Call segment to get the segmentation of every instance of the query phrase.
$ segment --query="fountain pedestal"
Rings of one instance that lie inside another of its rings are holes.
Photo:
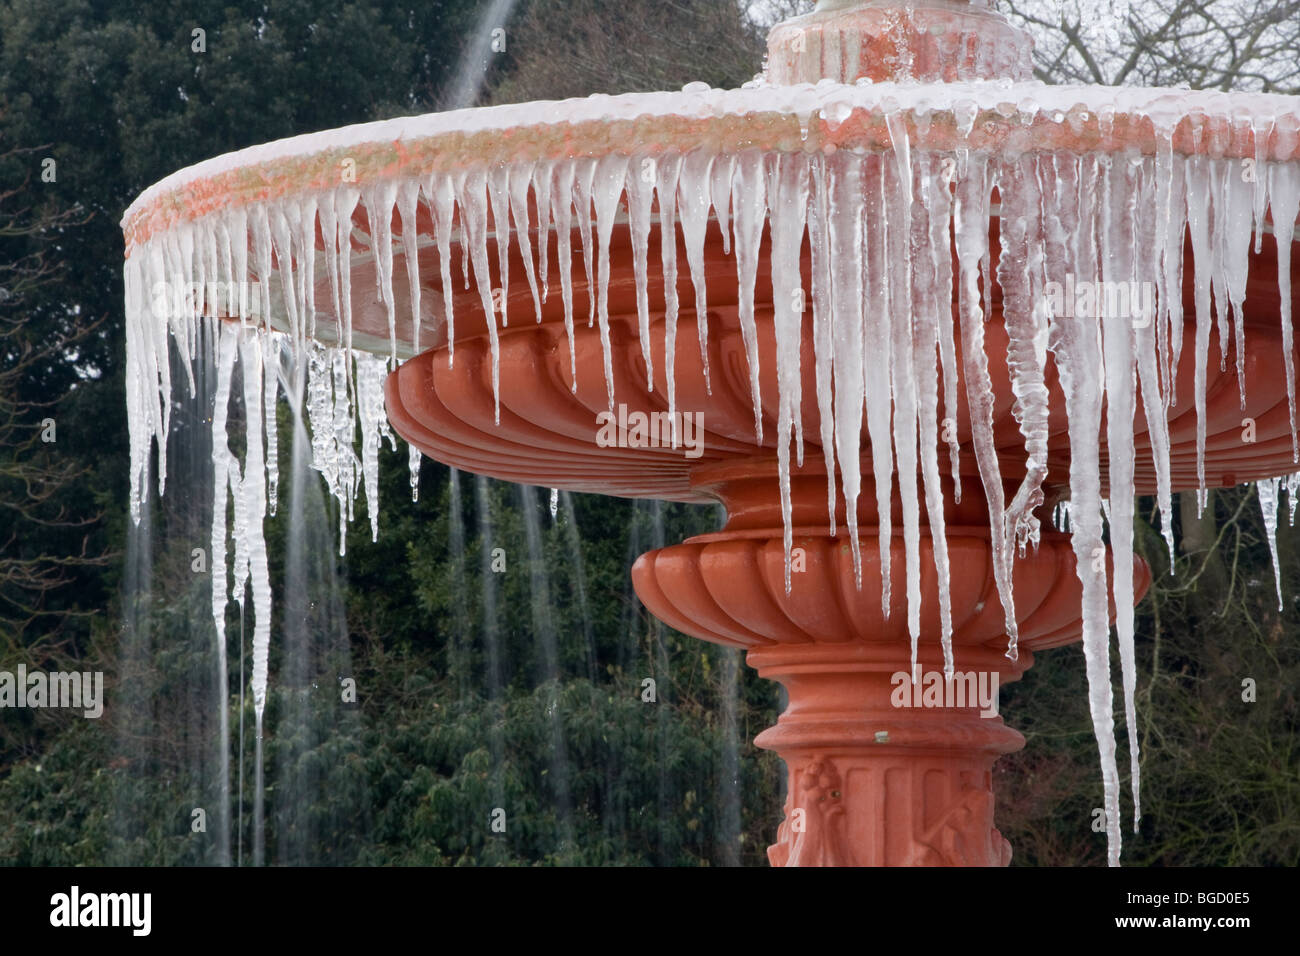
[[[789,768],[785,817],[767,854],[774,865],[1007,865],[1012,850],[995,827],[991,769],[998,756],[1021,749],[1025,739],[998,716],[998,687],[1019,678],[1033,662],[1032,651],[1076,641],[1080,632],[1080,584],[1068,535],[1045,529],[1036,555],[1015,565],[1020,646],[1017,660],[1008,660],[1003,613],[994,583],[987,520],[979,520],[984,500],[970,487],[947,516],[955,675],[945,681],[933,555],[929,534],[922,533],[917,683],[911,682],[911,639],[908,620],[905,548],[901,532],[890,539],[889,597],[884,600],[877,526],[860,526],[862,586],[858,588],[846,533],[832,536],[824,529],[811,533],[813,509],[824,508],[824,474],[793,477],[794,519],[811,519],[793,535],[791,589],[785,590],[784,550],[775,488],[763,479],[761,464],[707,469],[705,483],[727,503],[731,520],[726,529],[643,555],[632,569],[634,586],[649,610],[670,625],[697,638],[746,649],[748,665],[785,687],[790,702],[776,725],[757,736],[756,745],[779,753]],[[1141,561],[1135,569],[1135,592],[1144,593],[1150,576]]]
[[[783,820],[767,856],[776,866],[895,865],[1006,866],[1012,849],[995,827],[991,766],[999,756],[1022,748],[1024,739],[992,712],[979,709],[980,691],[992,693],[992,708],[997,708],[997,684],[1016,677],[1030,663],[1026,653],[1014,665],[996,651],[964,652],[949,695],[941,682],[942,660],[932,647],[918,657],[924,679],[914,687],[908,679],[909,662],[904,648],[855,643],[845,645],[752,649],[746,658],[761,676],[782,682],[791,702],[777,725],[758,736],[757,745],[780,753],[788,768],[788,791]],[[977,698],[975,707],[948,707],[945,699],[969,703],[968,693]]]

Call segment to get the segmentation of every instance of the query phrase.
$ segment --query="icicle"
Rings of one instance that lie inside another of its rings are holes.
[[[248,267],[249,241],[247,210],[241,207],[231,211],[227,228],[229,235],[233,273],[232,277],[238,284],[239,299],[238,314],[241,326],[247,325],[252,307],[251,290]]]
[[[853,228],[862,230],[858,248],[865,247],[865,269],[862,287],[863,332],[861,361],[866,416],[871,447],[876,498],[882,611],[888,618],[892,603],[892,493],[894,461],[891,433],[891,410],[895,388],[893,351],[891,341],[892,317],[888,295],[889,289],[885,263],[888,254],[884,228],[886,208],[882,182],[884,159],[879,153],[868,157],[860,191],[854,191],[850,185],[846,198],[861,221]],[[849,454],[857,460],[859,439],[855,433],[842,443],[836,440],[842,470]],[[840,360],[837,355],[835,369],[837,396],[837,435],[840,429],[838,391]],[[865,202],[859,209],[858,196],[865,196]],[[832,224],[840,218],[832,211]],[[849,387],[854,388],[855,380],[850,376]],[[846,278],[852,291],[853,277]],[[849,529],[856,541],[856,528]],[[847,266],[836,266],[838,273]],[[838,194],[832,185],[832,197]],[[849,311],[850,322],[855,313]]]
[[[1254,223],[1254,253],[1259,254],[1262,249],[1262,237],[1265,226],[1265,211],[1267,206],[1269,178],[1266,172],[1268,167],[1267,156],[1268,141],[1276,121],[1256,114],[1252,119],[1252,138],[1254,146],[1254,165],[1250,172],[1254,187],[1253,192],[1252,215]]]
[[[336,189],[333,200],[337,232],[338,273],[340,278],[340,293],[342,337],[339,343],[343,348],[350,350],[352,345],[352,308],[351,293],[353,216],[360,197],[360,191],[350,185]],[[353,393],[350,383],[344,397]]]
[[[286,215],[287,210],[294,207],[286,204],[273,206],[268,213],[269,222],[275,256],[275,262],[280,283],[285,314],[288,321],[288,331],[295,348],[300,347],[305,338],[299,313],[293,265],[294,259],[293,236],[297,231]],[[271,329],[268,315],[267,332]]]
[[[211,606],[219,646],[225,646],[225,615],[228,599],[227,587],[229,583],[226,562],[228,553],[227,528],[228,492],[231,482],[230,466],[234,463],[229,448],[227,425],[232,373],[238,347],[236,328],[219,321],[212,330],[216,352],[217,380],[211,429],[213,478],[213,506],[210,538],[211,588]]]
[[[416,446],[408,444],[408,461],[409,481],[411,492],[412,502],[419,502],[419,482],[422,454]]]
[[[1300,444],[1297,440],[1296,401],[1296,375],[1294,353],[1294,334],[1292,322],[1291,251],[1297,217],[1300,212],[1300,163],[1273,163],[1268,171],[1274,235],[1277,249],[1277,266],[1282,340],[1293,456],[1293,462],[1300,463]]]
[[[1282,591],[1280,568],[1276,537],[1277,531],[1277,516],[1280,478],[1273,477],[1255,483],[1260,504],[1270,552],[1278,601],[1278,611],[1282,612],[1285,608]],[[1294,499],[1292,499],[1292,514],[1294,514]]]
[[[369,189],[363,195],[370,226],[370,239],[376,270],[377,285],[380,299],[386,309],[390,343],[390,357],[394,363],[397,358],[396,315],[392,284],[392,221],[398,186],[395,182],[387,181]]]
[[[264,327],[270,328],[271,309],[270,286],[272,271],[272,240],[267,206],[261,202],[251,206],[252,255],[256,263],[261,300],[260,315]]]
[[[438,252],[448,355],[448,368],[454,367],[455,324],[454,307],[455,291],[451,274],[452,255],[451,248],[451,237],[455,221],[457,188],[452,178],[444,175],[430,174],[425,183],[424,189],[429,202]],[[463,175],[457,177],[457,181],[463,182]]]
[[[339,264],[339,232],[335,196],[331,194],[325,197],[319,208],[319,215],[324,251],[324,257],[331,294],[332,310],[335,321],[335,342],[341,342],[343,338]]]
[[[457,176],[457,198],[464,241],[471,249],[474,272],[484,313],[484,320],[488,331],[491,360],[495,423],[500,423],[500,353],[494,296],[488,261],[486,234],[487,228],[486,176],[479,170]],[[504,312],[504,293],[501,306]]]
[[[1051,342],[1065,400],[1070,439],[1071,539],[1076,561],[1076,572],[1083,589],[1083,645],[1089,689],[1089,705],[1101,762],[1109,864],[1118,865],[1121,846],[1118,781],[1109,657],[1109,606],[1104,544],[1102,540],[1098,435],[1101,427],[1103,359],[1100,350],[1100,333],[1096,316],[1076,315],[1073,321],[1052,323]],[[1089,155],[1083,159],[1079,179],[1079,222],[1094,223],[1096,211],[1097,158]],[[1076,271],[1082,275],[1096,275],[1096,254],[1090,229],[1076,230]]]
[[[261,336],[263,355],[264,383],[263,390],[265,427],[268,512],[272,516],[276,515],[278,492],[278,427],[276,411],[279,386],[280,348],[279,338],[274,333]]]
[[[559,491],[556,487],[550,490],[550,498],[549,509],[552,520],[555,521],[558,513]]]
[[[664,344],[665,379],[673,446],[680,447],[680,425],[676,404],[675,358],[679,303],[677,284],[677,237],[676,218],[677,188],[682,159],[680,155],[674,153],[662,156],[657,164],[655,185],[659,216],[661,263],[664,297]]]
[[[507,301],[510,292],[509,277],[509,252],[511,232],[509,216],[509,166],[501,163],[488,171],[486,181],[492,222],[491,233],[497,254],[498,266],[498,284],[493,293],[500,312],[502,329],[508,327]]]
[[[372,541],[378,541],[379,500],[378,495],[379,465],[380,438],[387,438],[392,448],[396,450],[396,441],[388,426],[384,410],[383,383],[388,371],[388,365],[385,360],[364,352],[356,352],[355,357],[357,372],[357,407],[362,443],[362,467],[367,508],[372,534]]]
[[[912,193],[911,170],[907,136],[896,116],[891,118],[889,128],[894,147],[894,163],[882,162],[879,183],[884,206],[883,229],[885,241],[884,288],[880,301],[886,304],[890,334],[894,408],[894,445],[897,461],[903,521],[907,590],[908,629],[911,641],[911,668],[914,682],[919,681],[918,648],[920,629],[921,581],[920,556],[920,512],[917,477],[919,473],[917,441],[918,413],[917,390],[914,373],[913,305],[910,280],[913,263],[910,246]]]
[[[1219,159],[1211,157],[1204,160],[1208,168],[1209,191],[1207,195],[1208,205],[1207,216],[1210,239],[1209,248],[1209,271],[1217,332],[1219,344],[1220,371],[1226,371],[1230,337],[1228,280],[1225,266],[1226,224],[1228,220],[1227,195],[1232,188],[1228,180],[1238,174],[1231,164]],[[1203,268],[1198,260],[1197,269]]]
[[[247,417],[244,475],[240,486],[244,503],[245,525],[243,529],[253,601],[254,621],[251,686],[257,719],[261,720],[265,707],[267,690],[272,597],[267,552],[263,531],[263,523],[266,511],[265,466],[263,458],[262,428],[256,414]],[[262,406],[261,350],[255,334],[245,332],[240,347],[244,387],[244,404],[246,409],[256,409]]]
[[[1210,186],[1208,160],[1198,156],[1189,158],[1185,163],[1188,226],[1191,237],[1195,264],[1194,275],[1196,311],[1196,329],[1194,375],[1194,397],[1197,420],[1196,447],[1198,490],[1198,515],[1204,511],[1205,475],[1206,414],[1206,372],[1208,360],[1210,326],[1212,321],[1211,310],[1210,252],[1211,236],[1208,213]]]
[[[629,160],[625,156],[611,155],[600,160],[596,167],[593,183],[599,249],[598,254],[598,275],[597,316],[603,359],[609,411],[614,411],[614,384],[609,326],[608,291],[611,269],[610,245],[614,223],[624,187]]]
[[[646,370],[648,391],[654,391],[654,373],[649,330],[650,317],[649,312],[647,266],[649,237],[655,184],[658,178],[656,157],[645,156],[633,159],[627,170],[626,183],[629,227],[637,305],[638,334]]]
[[[950,188],[955,172],[955,162],[952,158],[931,153],[927,158],[929,165],[924,201],[929,212],[931,230],[928,239],[931,271],[938,300],[938,340],[943,379],[944,420],[942,431],[944,440],[948,443],[954,503],[961,503],[960,446],[957,429],[958,410],[955,332],[953,310],[953,289],[951,220],[952,200]]]
[[[552,185],[555,164],[551,161],[543,160],[534,165],[532,177],[532,184],[538,216],[538,247],[539,261],[538,270],[541,287],[541,303],[547,303],[549,293],[549,238],[551,229]]]
[[[170,427],[172,385],[170,370],[168,328],[179,308],[171,298],[167,296],[162,304],[160,317],[157,301],[153,305],[152,317],[162,321],[150,321],[150,315],[142,315],[144,345],[145,383],[148,390],[147,408],[150,414],[150,431],[157,444],[157,480],[160,497],[165,491],[167,468],[167,452]],[[147,261],[151,273],[142,293],[150,296],[160,282],[165,293],[174,289],[176,279],[169,281],[161,244],[156,241],[150,245]]]
[[[142,506],[148,499],[148,465],[158,412],[154,411],[159,402],[156,372],[151,368],[148,335],[155,318],[149,307],[145,305],[146,285],[141,262],[145,257],[137,252],[136,258],[128,258],[124,265],[125,324],[127,364],[126,379],[130,467],[129,508],[133,525],[138,526],[141,519]]]
[[[1176,402],[1170,350],[1171,328],[1170,275],[1174,251],[1172,245],[1182,246],[1180,241],[1171,245],[1170,225],[1174,209],[1173,194],[1174,178],[1173,169],[1173,128],[1161,117],[1152,117],[1156,144],[1155,165],[1155,207],[1153,211],[1154,259],[1159,310],[1152,320],[1156,322],[1156,335],[1159,354],[1159,373],[1165,388],[1165,416],[1169,406]],[[1182,209],[1180,204],[1180,223]]]
[[[1143,410],[1157,483],[1157,501],[1161,516],[1162,532],[1170,555],[1170,575],[1174,573],[1174,542],[1172,520],[1172,486],[1170,468],[1170,442],[1167,417],[1168,397],[1161,392],[1160,379],[1163,364],[1157,326],[1163,328],[1160,308],[1143,294],[1135,308],[1134,327],[1136,356]],[[1135,227],[1137,231],[1135,270],[1128,279],[1143,290],[1151,287],[1145,277],[1160,274],[1160,246],[1165,227],[1158,214],[1162,185],[1159,171],[1147,161],[1142,168],[1140,180],[1135,184]],[[1157,281],[1157,293],[1161,294],[1162,282]]]
[[[1106,315],[1102,315],[1104,379],[1106,403],[1109,496],[1104,501],[1115,570],[1113,593],[1134,798],[1134,832],[1140,820],[1140,768],[1135,706],[1136,670],[1134,643],[1133,532],[1134,510],[1134,434],[1136,373],[1134,315]],[[1100,227],[1103,288],[1118,287],[1120,283],[1135,285],[1138,236],[1134,215],[1138,187],[1131,163],[1116,159],[1103,169],[1103,206]],[[1098,312],[1106,311],[1098,301]]]
[[[1168,359],[1165,370],[1168,393],[1166,397],[1170,407],[1177,404],[1176,373],[1181,357],[1184,340],[1183,279],[1184,253],[1186,239],[1188,206],[1186,195],[1187,176],[1185,159],[1181,156],[1171,156],[1168,170],[1163,174],[1168,176],[1168,211],[1164,221],[1163,259],[1159,273],[1161,282],[1160,295],[1163,303],[1162,312],[1168,324]]]
[[[715,156],[708,170],[709,180],[708,192],[713,205],[718,226],[721,234],[723,253],[727,255],[731,254],[731,233],[729,225],[729,211],[732,207],[734,182],[735,177],[734,173],[737,157],[730,154],[720,154]]]
[[[766,157],[764,173],[766,194],[771,197],[771,278],[778,395],[777,442],[779,480],[783,525],[786,594],[791,592],[792,508],[790,485],[790,447],[792,432],[801,420],[800,355],[805,299],[800,264],[810,186],[808,162],[800,155],[776,153]],[[746,178],[749,156],[743,156],[741,179]],[[752,384],[757,366],[755,349],[751,374]],[[738,214],[736,226],[741,227],[741,218]],[[745,247],[738,241],[738,252]]]
[[[229,599],[235,600],[240,606],[241,614],[245,611],[250,571],[250,560],[249,549],[250,537],[248,529],[250,524],[248,500],[244,490],[243,475],[237,460],[232,453],[227,460],[227,470],[232,508],[231,536],[233,540],[232,583]],[[236,337],[236,360],[241,362],[242,339]]]
[[[833,296],[829,229],[830,207],[827,160],[814,156],[812,168],[812,207],[809,214],[809,241],[812,263],[813,313],[813,343],[815,362],[815,385],[820,427],[820,440],[827,473],[828,530],[831,536],[836,536],[836,490],[835,428],[833,398],[833,378],[835,349]],[[860,551],[855,522],[851,543],[856,583],[861,584]],[[858,427],[860,432],[862,402],[861,365],[852,381],[852,392],[858,397],[857,408]],[[861,362],[860,329],[853,351]],[[860,287],[855,302],[861,310]]]
[[[217,276],[225,291],[225,298],[222,303],[222,308],[214,314],[219,318],[226,318],[238,315],[238,288],[235,284],[237,279],[233,269],[229,214],[216,217],[214,230],[218,268]]]
[[[295,239],[299,253],[299,260],[295,273],[298,283],[297,299],[301,312],[304,337],[314,338],[316,334],[315,272],[316,254],[315,240],[318,211],[318,199],[312,195],[301,200],[301,207],[295,207],[295,215],[299,232]],[[305,343],[297,342],[295,348],[300,354]]]
[[[356,427],[351,396],[358,393],[352,377],[353,364],[350,351],[345,349],[332,349],[327,352],[332,378],[333,409],[331,419],[333,434],[329,451],[336,475],[335,495],[339,503],[339,555],[344,556],[346,552],[346,528],[353,517],[357,483],[358,463],[352,448]]]
[[[1288,496],[1289,518],[1289,526],[1294,526],[1297,507],[1300,502],[1298,495],[1300,492],[1300,472],[1286,476],[1286,487]]]
[[[704,253],[706,233],[709,220],[709,210],[712,204],[710,175],[713,155],[699,148],[686,154],[682,162],[677,199],[689,269],[695,293],[695,307],[702,365],[707,394],[711,394],[707,341],[707,304]]]
[[[419,251],[417,217],[420,183],[414,179],[402,182],[397,199],[397,204],[401,221],[403,254],[408,282],[412,328],[412,351],[417,355],[420,351],[421,297],[421,288],[419,274]]]
[[[914,366],[922,477],[939,595],[940,637],[946,678],[951,679],[954,673],[952,642],[951,581],[938,453],[940,437],[938,417],[939,388],[937,363],[942,310],[951,315],[951,287],[936,290],[934,273],[927,268],[923,272],[915,269],[917,262],[933,263],[936,251],[929,246],[932,235],[931,210],[932,156],[920,154],[907,167],[914,170],[920,187],[916,194],[920,201],[913,204],[911,215],[911,238],[914,268],[907,280],[911,285],[913,306]],[[946,241],[942,250],[946,258],[950,253]]]
[[[1226,278],[1226,289],[1234,331],[1237,372],[1241,409],[1246,407],[1245,350],[1245,318],[1243,307],[1245,297],[1253,221],[1252,210],[1255,188],[1229,166],[1224,191],[1225,208],[1221,217],[1216,213],[1216,224],[1223,250],[1222,265]],[[1265,178],[1262,169],[1256,180]]]
[[[864,309],[872,293],[864,284],[867,238],[864,229],[863,195],[867,193],[864,159],[844,149],[825,159],[826,181],[820,204],[825,211],[828,248],[829,295],[833,310],[826,323],[835,347],[829,351],[834,386],[818,377],[818,407],[833,402],[834,453],[838,457],[856,587],[861,588],[862,578],[857,506],[861,485],[860,439],[866,392],[864,353],[888,356],[886,343],[877,339],[869,344],[864,339],[864,330],[875,336],[880,334],[878,323],[864,324]],[[873,465],[879,482],[882,458],[892,460],[886,403],[882,423],[879,414],[869,423]],[[889,588],[889,543],[882,534],[880,558],[883,590]],[[892,488],[889,465],[885,475],[884,499],[887,503]],[[888,361],[882,374],[884,398],[888,401]],[[880,509],[880,521],[888,526],[891,515],[887,506]],[[827,475],[833,474],[834,459],[827,444]],[[879,204],[877,188],[870,192]],[[879,405],[871,405],[872,411],[881,412]],[[882,499],[877,485],[877,504]],[[817,352],[820,361],[824,343]]]
[[[333,453],[334,436],[333,415],[334,404],[333,395],[332,366],[328,350],[315,345],[310,349],[307,359],[307,416],[309,421],[312,443],[312,465],[325,479],[330,494],[334,495],[338,482],[337,461]]]
[[[571,391],[576,394],[577,386],[576,355],[573,308],[572,267],[572,209],[575,169],[572,162],[565,161],[557,164],[554,170],[554,186],[551,192],[552,212],[555,221],[565,327],[569,350],[572,382]]]
[[[592,226],[593,185],[597,164],[596,159],[584,158],[573,161],[573,200],[583,255],[589,303],[588,328],[595,324],[597,311],[596,298],[596,283],[594,277],[594,262]]]
[[[510,208],[514,223],[513,234],[518,245],[535,310],[536,322],[542,322],[541,304],[531,242],[528,192],[533,179],[533,171],[531,166],[513,168],[509,181],[509,192]],[[545,237],[544,233],[538,237],[544,248]],[[507,251],[511,233],[507,232],[506,243]],[[505,287],[504,272],[501,284]],[[498,234],[498,246],[501,241]]]
[[[184,357],[191,355],[192,330],[200,305],[201,293],[196,296],[193,272],[193,253],[194,247],[193,226],[183,226],[167,235],[165,242],[168,270],[174,282],[178,282],[180,289],[180,307],[172,315],[171,331],[179,354]],[[192,398],[196,392],[192,369],[186,362],[186,371]]]
[[[1042,275],[1044,266],[1042,202],[1037,159],[1028,157],[1006,163],[999,173],[1001,204],[999,233],[1001,248],[996,278],[1002,291],[1002,311],[1009,340],[1006,357],[1015,402],[1012,410],[1025,442],[1025,476],[1007,509],[1003,546],[1010,549],[1013,540],[1023,553],[1026,543],[1037,544],[1039,527],[1034,512],[1044,499],[1041,485],[1047,474],[1048,419],[1049,415],[1045,371],[1048,324]]]
[[[197,221],[194,228],[194,257],[197,273],[195,286],[197,299],[194,312],[195,322],[189,343],[189,349],[186,355],[187,377],[191,385],[191,399],[197,395],[197,389],[193,373],[193,361],[195,357],[199,335],[198,325],[202,318],[210,314],[215,306],[215,300],[208,297],[208,282],[214,278],[213,264],[208,256],[211,228],[210,222],[206,218]]]
[[[737,313],[747,358],[755,426],[755,443],[763,445],[762,411],[757,331],[754,309],[754,296],[759,260],[759,250],[767,207],[762,170],[763,153],[756,149],[749,149],[734,160],[735,173],[731,186],[735,220],[736,259],[738,275],[738,296]],[[718,203],[718,161],[714,163],[714,202]],[[725,168],[731,168],[732,163],[725,163]]]

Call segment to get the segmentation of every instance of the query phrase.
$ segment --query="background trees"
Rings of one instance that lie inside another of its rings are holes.
[[[1294,53],[1300,43],[1300,4],[1293,0],[1113,0],[1093,4],[1085,0],[1010,0],[1002,8],[1034,34],[1036,74],[1047,82],[1159,86],[1294,93],[1300,88],[1300,67]]]

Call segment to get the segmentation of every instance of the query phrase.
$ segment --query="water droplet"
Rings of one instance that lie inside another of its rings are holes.
[[[823,110],[823,115],[830,129],[835,130],[852,114],[852,105],[844,100],[840,100],[828,104]]]

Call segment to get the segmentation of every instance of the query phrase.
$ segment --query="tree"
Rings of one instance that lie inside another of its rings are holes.
[[[688,82],[701,81],[720,88],[733,88],[754,77],[765,50],[765,34],[748,12],[759,4],[712,0],[685,0],[671,4],[650,0],[573,0],[560,5],[543,1],[528,3],[512,31],[511,62],[503,67],[491,89],[492,103],[585,96],[597,92],[609,94],[679,89]]]
[[[0,633],[12,654],[30,629],[49,638],[59,630],[59,620],[80,613],[51,599],[74,580],[75,571],[106,566],[110,555],[93,549],[89,532],[99,515],[73,513],[67,502],[67,489],[87,471],[76,459],[58,453],[58,400],[24,400],[24,377],[43,362],[76,360],[79,345],[101,322],[74,318],[50,338],[35,341],[25,333],[24,318],[31,301],[66,275],[66,262],[55,258],[57,235],[86,222],[79,208],[56,211],[14,207],[22,198],[23,186],[0,191],[0,247],[8,252],[0,260],[0,502],[4,507],[0,528],[6,542],[0,548]],[[0,166],[23,165],[41,150],[15,147],[0,156]],[[59,548],[80,536],[80,548],[62,553]]]
[[[1300,91],[1300,65],[1294,52],[1300,47],[1300,2],[1293,0],[1111,0],[1097,17],[1097,5],[1074,0],[1011,0],[1003,4],[1011,19],[1029,29],[1035,38],[1035,75],[1046,82],[1158,86],[1188,86],[1195,89],[1244,90],[1294,94]]]

